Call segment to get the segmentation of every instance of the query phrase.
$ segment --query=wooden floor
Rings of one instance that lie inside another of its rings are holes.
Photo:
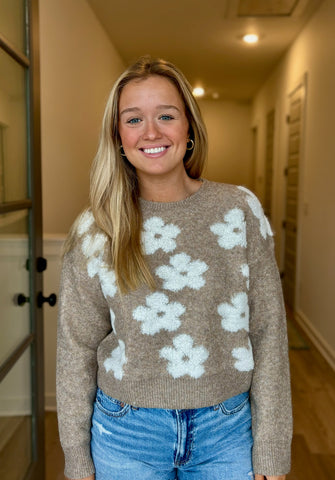
[[[308,349],[290,349],[293,409],[294,421],[294,434],[292,448],[292,470],[286,479],[290,480],[330,480],[335,479],[335,373],[321,356],[314,348]]]
[[[294,435],[292,449],[292,469],[286,480],[330,480],[335,479],[335,373],[323,359],[319,353],[307,342],[297,327],[291,326],[289,333],[291,346],[290,351],[294,424]],[[59,444],[56,419],[56,413],[46,412],[46,480],[63,480],[63,458]]]

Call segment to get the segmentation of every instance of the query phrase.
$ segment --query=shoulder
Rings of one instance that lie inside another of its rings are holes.
[[[230,207],[239,207],[243,209],[249,206],[249,202],[252,200],[254,203],[258,203],[260,207],[260,203],[256,196],[250,190],[245,187],[231,184],[222,183],[206,180],[204,180],[206,188],[206,196],[208,201],[221,206],[224,204]]]
[[[261,203],[255,194],[246,187],[229,184],[214,182],[206,180],[206,185],[207,199],[211,207],[214,209],[228,211],[226,210],[238,209],[243,211],[247,224],[251,225],[255,223],[258,227],[263,238],[273,235],[269,222],[264,213]]]
[[[76,234],[80,237],[87,233],[92,227],[96,226],[96,223],[92,212],[90,208],[87,208],[78,216],[73,225],[76,231]]]
[[[87,260],[93,257],[102,257],[104,253],[105,248],[108,238],[106,234],[98,227],[91,209],[87,208],[77,217],[71,228],[64,246],[64,256],[69,256],[78,261],[85,259]]]

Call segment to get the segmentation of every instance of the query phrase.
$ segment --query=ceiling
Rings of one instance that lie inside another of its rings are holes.
[[[115,47],[127,65],[143,54],[149,54],[170,60],[180,68],[194,87],[200,85],[205,88],[207,97],[211,99],[213,94],[219,94],[219,99],[249,101],[323,0],[91,0],[87,0]],[[256,32],[260,37],[260,42],[256,45],[245,45],[241,40],[242,34]]]

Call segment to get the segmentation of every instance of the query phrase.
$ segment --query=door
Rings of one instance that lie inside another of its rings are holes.
[[[0,479],[5,480],[44,480],[43,326],[42,308],[37,305],[38,294],[42,306],[42,272],[46,265],[42,258],[41,189],[40,178],[40,133],[39,100],[38,39],[38,2],[34,0],[1,0],[0,5],[0,324],[1,328],[0,345]]]
[[[304,110],[305,86],[303,83],[293,91],[289,97],[289,114],[287,118],[288,128],[288,155],[287,166],[285,170],[286,182],[286,203],[285,220],[283,225],[285,233],[284,252],[284,271],[282,275],[283,279],[283,288],[285,300],[289,307],[294,311],[296,292],[297,248],[298,228],[299,194],[299,172],[302,154],[302,139]]]
[[[267,114],[266,123],[266,140],[265,163],[265,186],[264,200],[263,205],[265,214],[271,222],[272,220],[272,203],[273,181],[273,168],[274,146],[275,120],[275,110],[273,109]]]

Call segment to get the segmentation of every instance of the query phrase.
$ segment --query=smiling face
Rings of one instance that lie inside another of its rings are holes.
[[[165,77],[154,75],[142,80],[132,80],[122,90],[119,102],[119,132],[125,154],[130,163],[135,167],[140,184],[144,181],[151,181],[155,178],[170,180],[186,175],[183,162],[186,151],[189,127],[189,123],[186,116],[184,103],[176,87]]]

